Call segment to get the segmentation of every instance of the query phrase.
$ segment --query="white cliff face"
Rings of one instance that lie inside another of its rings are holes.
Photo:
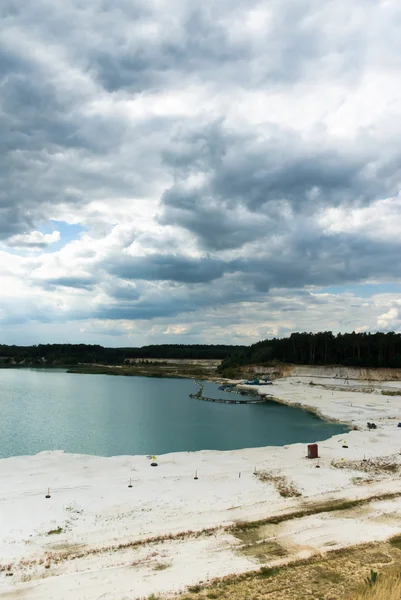
[[[379,368],[375,369],[371,368],[337,366],[290,365],[283,364],[270,367],[265,367],[261,365],[253,365],[249,368],[256,374],[273,374],[277,377],[292,377],[316,379],[327,379],[361,381],[365,383],[387,381],[399,381],[401,386],[401,369]]]

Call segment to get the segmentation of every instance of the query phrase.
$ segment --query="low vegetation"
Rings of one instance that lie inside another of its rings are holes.
[[[88,365],[84,364],[68,368],[68,373],[83,374],[95,374],[132,377],[137,376],[141,376],[163,378],[188,378],[203,379],[210,378],[212,369],[214,375],[214,367],[210,368],[190,363],[185,364],[155,363],[151,361],[143,362],[138,365],[111,366],[105,365]]]
[[[400,600],[399,574],[401,570],[401,551],[388,543],[378,543],[331,551],[291,563],[273,566],[263,566],[258,570],[238,575],[232,575],[189,587],[186,592],[175,600],[206,600],[210,598],[225,600]],[[395,596],[392,589],[396,590]]]
[[[401,550],[401,535],[397,535],[399,536],[393,536],[389,541],[390,544],[394,547],[400,550]]]
[[[48,535],[57,535],[62,533],[63,532],[63,528],[59,526],[55,529],[51,530],[46,534]]]
[[[264,525],[273,524],[279,524],[286,521],[323,513],[335,512],[344,510],[348,510],[368,504],[371,502],[381,500],[389,500],[400,496],[400,493],[387,493],[385,494],[372,496],[368,498],[363,498],[352,500],[336,500],[328,502],[314,503],[301,505],[299,509],[288,513],[283,513],[257,521],[238,521],[233,525],[225,528],[235,535],[239,532],[247,531],[258,528]]]
[[[394,474],[399,472],[400,468],[400,455],[390,455],[392,456],[374,458],[361,460],[334,460],[331,462],[331,466],[338,469],[344,469],[355,470],[370,474],[371,475]]]
[[[348,600],[400,600],[401,596],[401,564],[395,569],[381,575],[372,569],[365,581],[364,585],[361,585],[359,589],[350,596]]]
[[[154,571],[163,571],[171,567],[171,563],[157,563],[153,568]]]
[[[281,497],[299,497],[302,495],[293,482],[288,478],[278,472],[272,472],[260,471],[255,474],[260,481],[265,482],[272,483],[275,487]]]

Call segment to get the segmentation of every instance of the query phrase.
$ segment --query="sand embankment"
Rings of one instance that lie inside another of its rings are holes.
[[[273,366],[266,367],[259,365],[251,365],[250,370],[256,374],[266,373],[278,377],[296,377],[301,379],[306,378],[311,380],[320,379],[353,380],[367,382],[401,381],[401,369],[377,368],[350,367],[338,365],[323,366],[301,365],[279,364]]]

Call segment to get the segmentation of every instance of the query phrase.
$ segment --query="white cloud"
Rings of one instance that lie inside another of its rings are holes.
[[[377,325],[380,330],[388,331],[399,330],[401,326],[400,308],[393,305],[388,311],[380,315],[377,320]],[[397,304],[401,305],[401,301],[398,301]]]
[[[37,248],[41,249],[59,241],[60,239],[60,231],[54,231],[48,234],[44,234],[39,231],[33,231],[30,233],[24,234],[20,234],[10,237],[7,241],[7,245],[12,247],[21,248]]]

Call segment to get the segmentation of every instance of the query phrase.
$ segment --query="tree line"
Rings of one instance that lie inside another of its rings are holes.
[[[76,344],[42,344],[30,346],[21,346],[0,344],[0,362],[4,364],[18,364],[74,365],[79,363],[90,364],[96,363],[103,364],[118,365],[129,359],[144,359],[148,360],[155,359],[209,359],[222,360],[231,355],[238,347],[231,345],[214,345],[200,344],[196,345],[174,344],[152,345],[136,348],[108,348],[98,345]]]
[[[264,340],[247,347],[235,349],[229,358],[223,360],[220,370],[252,364],[267,363],[271,361],[279,361],[285,363],[313,365],[327,365],[332,364],[348,366],[373,367],[401,367],[401,334],[392,332],[386,333],[340,333],[336,335],[329,331],[314,333],[292,333],[289,337]]]
[[[324,365],[334,364],[349,366],[372,367],[401,367],[401,333],[340,333],[336,335],[329,331],[314,333],[292,333],[289,337],[264,340],[248,346],[197,344],[167,344],[136,347],[107,348],[100,345],[76,344],[42,344],[30,346],[0,345],[0,364],[44,364],[49,365],[102,364],[119,365],[130,359],[150,360],[155,359],[212,359],[221,361],[220,370],[252,364],[264,364],[274,361],[293,364]]]

